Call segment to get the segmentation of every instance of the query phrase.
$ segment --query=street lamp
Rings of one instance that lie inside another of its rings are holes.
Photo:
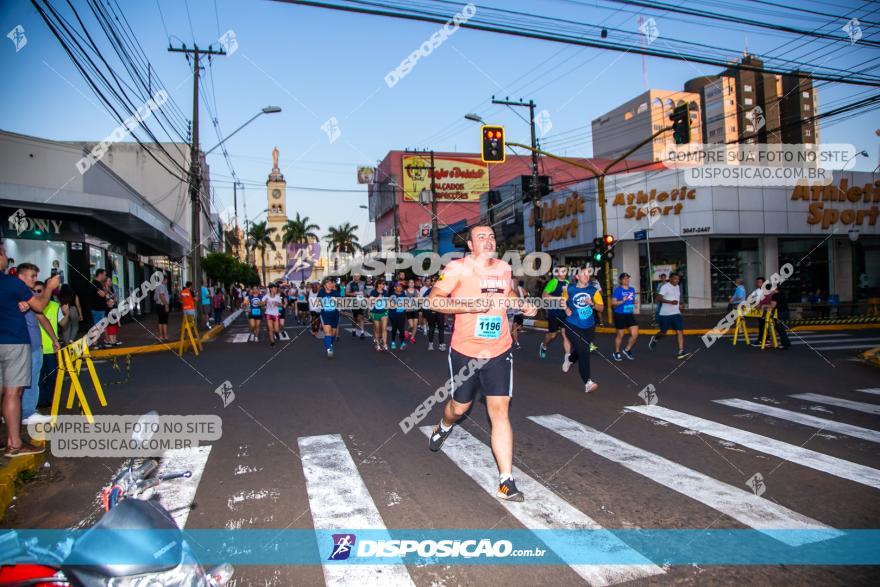
[[[469,120],[483,124],[484,122],[482,118],[478,115],[474,113],[468,113],[463,117],[468,120]]]
[[[846,165],[852,160],[856,158],[861,155],[862,156],[866,158],[870,157],[868,153],[865,149],[861,151],[857,152],[852,156],[845,160],[842,167],[844,169],[846,169]]]
[[[280,113],[282,109],[276,106],[268,106],[261,109],[261,111],[256,114],[234,131],[228,135],[216,145],[209,150],[205,152],[206,156],[215,150],[221,145],[261,115],[266,114]]]

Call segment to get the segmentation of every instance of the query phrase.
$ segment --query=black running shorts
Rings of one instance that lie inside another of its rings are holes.
[[[503,396],[512,397],[512,353],[507,352],[486,361],[478,358],[472,358],[451,349],[449,355],[450,377],[453,381],[452,388],[452,396],[455,401],[462,404],[471,403],[480,391],[486,396]]]

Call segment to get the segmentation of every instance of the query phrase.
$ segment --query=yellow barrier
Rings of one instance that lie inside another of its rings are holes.
[[[57,351],[58,361],[58,367],[51,410],[52,426],[56,423],[60,405],[65,379],[70,378],[70,385],[65,409],[72,409],[75,396],[78,401],[81,409],[91,424],[95,421],[79,377],[83,362],[87,369],[100,404],[103,408],[107,406],[107,402],[90,354],[86,336],[69,344]]]
[[[181,324],[181,334],[179,344],[178,353],[182,358],[187,342],[191,345],[194,353],[197,357],[202,349],[202,345],[195,318],[184,313]]]
[[[767,338],[769,333],[772,339],[772,344],[773,348],[778,348],[779,344],[776,334],[775,324],[777,317],[777,312],[775,308],[756,309],[754,308],[738,309],[735,326],[735,330],[732,342],[735,347],[738,343],[740,332],[742,330],[742,336],[747,346],[751,345],[746,318],[756,318],[760,319],[762,325],[767,323],[767,328],[764,328],[762,334],[756,334],[757,338],[760,338],[760,346],[762,350],[767,347]]]

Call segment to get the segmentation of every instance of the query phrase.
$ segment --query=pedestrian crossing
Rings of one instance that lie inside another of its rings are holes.
[[[792,347],[796,347],[818,351],[845,351],[871,348],[880,346],[880,338],[875,334],[854,334],[847,332],[815,331],[789,331],[788,335]],[[728,333],[721,337],[729,341],[733,337],[733,333]],[[755,333],[751,333],[753,343],[755,340]]]
[[[776,496],[769,500],[746,484],[732,484],[639,445],[624,441],[611,430],[597,430],[576,418],[560,414],[527,416],[532,425],[517,429],[517,446],[534,447],[536,438],[561,437],[572,444],[571,454],[600,459],[630,471],[679,499],[698,504],[718,514],[717,528],[741,526],[755,530],[787,547],[795,548],[840,537],[844,533],[829,525],[835,514],[822,510],[814,517],[794,510]],[[377,497],[384,491],[365,473],[346,436],[340,433],[297,437],[298,456],[305,486],[271,489],[271,472],[239,463],[234,475],[255,473],[263,492],[249,499],[275,499],[285,490],[305,493],[315,532],[325,536],[330,532],[370,531],[374,537],[391,536],[387,508],[402,503],[418,507],[423,496],[402,496],[391,504]],[[552,542],[546,544],[559,560],[589,585],[610,585],[662,576],[670,570],[659,561],[651,560],[591,516],[590,506],[578,507],[549,488],[549,481],[515,467],[513,475],[527,499],[521,503],[497,501],[498,519],[506,515],[531,532],[562,530],[584,530],[584,544],[555,551]],[[625,411],[642,416],[633,422],[656,434],[652,421],[663,421],[682,429],[734,444],[755,455],[771,455],[826,476],[851,481],[872,489],[880,489],[880,470],[736,427],[658,405],[627,405]],[[396,475],[422,474],[425,467],[436,469],[441,459],[457,468],[467,480],[456,487],[457,499],[464,503],[482,492],[494,497],[497,485],[497,470],[490,446],[463,427],[456,427],[436,456],[425,451],[425,462],[390,463]],[[206,467],[231,465],[210,461],[212,446],[166,452],[161,460],[159,474],[191,470],[192,478],[171,480],[155,488],[155,497],[169,510],[180,527],[185,527],[199,495],[199,485]],[[327,539],[317,543],[325,585],[414,586],[413,567],[393,558],[382,559],[382,564],[342,564],[329,560],[333,545]],[[854,440],[880,443],[880,431],[771,405],[769,398],[713,400],[713,404],[748,414],[759,414],[773,420],[844,435]],[[793,403],[808,402],[852,409],[852,404],[880,409],[880,405],[811,393],[789,395]],[[226,528],[284,527],[287,512],[279,510],[276,518],[240,518]],[[627,564],[586,564],[570,558],[572,552],[586,551],[626,557]],[[246,515],[243,493],[230,498],[230,511]],[[516,457],[525,463],[535,460],[527,448],[516,448]],[[876,388],[864,388],[865,400],[880,394]],[[428,444],[423,437],[413,435],[404,441]],[[248,456],[249,448],[242,444],[238,454]],[[204,490],[212,495],[223,489],[216,486]],[[431,435],[429,425],[419,429],[424,436]],[[657,519],[638,522],[657,527]],[[583,467],[569,461],[566,467]],[[644,490],[656,494],[655,487]]]

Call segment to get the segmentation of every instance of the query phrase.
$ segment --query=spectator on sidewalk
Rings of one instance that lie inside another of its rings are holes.
[[[735,281],[735,289],[732,296],[731,295],[727,309],[728,313],[736,307],[746,299],[746,291],[742,278],[737,278]]]
[[[790,316],[787,295],[782,290],[776,289],[772,295],[772,302],[777,313],[775,322],[775,326],[779,343],[781,349],[788,349],[791,345],[788,335]]]
[[[59,328],[67,317],[58,301],[50,299],[42,313],[35,315],[40,326],[42,360],[39,376],[37,409],[51,406],[58,363],[57,352],[62,345],[59,335]],[[42,282],[37,280],[34,291],[37,295],[41,294],[46,285]]]
[[[15,277],[17,272],[17,270],[15,266],[15,261],[13,258],[9,258],[8,261],[8,269],[7,271],[8,275]]]
[[[191,318],[194,322],[196,318],[195,301],[192,292],[192,281],[187,281],[184,288],[180,291],[180,299],[183,310],[184,319]]]
[[[169,341],[168,334],[168,323],[170,307],[170,295],[168,289],[168,278],[167,274],[163,274],[162,282],[158,286],[153,294],[157,309],[158,319],[159,340],[163,342]]]
[[[91,288],[89,292],[89,308],[91,312],[92,324],[96,325],[105,317],[108,310],[104,282],[106,278],[106,272],[102,267],[95,270],[95,277],[91,284]],[[96,343],[97,347],[101,348],[104,337],[104,333],[100,333]]]
[[[30,338],[24,313],[25,310],[42,311],[49,298],[49,291],[45,289],[40,296],[35,295],[24,282],[6,273],[8,259],[5,255],[5,248],[0,241],[0,388],[2,388],[2,414],[6,423],[7,435],[4,456],[13,457],[42,453],[45,449],[23,441],[21,433],[22,390],[31,384]],[[48,280],[49,290],[56,288],[59,280],[57,276]]]
[[[202,285],[199,294],[199,304],[201,317],[204,321],[206,328],[210,328],[212,292],[207,283]]]
[[[75,292],[69,284],[64,284],[60,289],[59,303],[64,317],[60,323],[61,327],[61,335],[60,337],[62,345],[69,344],[78,338],[80,325],[82,318],[82,312],[79,299]]]
[[[42,312],[52,309],[51,288],[46,288],[44,283],[36,281],[40,268],[30,263],[22,263],[18,268],[17,277],[37,296],[46,295],[46,303],[41,311],[26,309],[25,316],[29,337],[31,357],[31,384],[23,390],[21,402],[21,421],[23,426],[33,423],[45,423],[50,421],[50,417],[41,414],[37,411],[40,389],[40,378],[43,360],[43,346],[41,330],[41,325],[51,328]],[[49,281],[57,287],[59,277]]]
[[[220,288],[216,288],[212,299],[213,317],[213,322],[215,326],[222,322],[222,315],[225,308],[225,300],[222,292]]]
[[[655,309],[654,322],[659,324],[659,320],[660,310],[662,306],[662,301],[660,301],[660,291],[667,282],[667,275],[664,273],[659,275],[659,280],[657,286],[655,290]]]
[[[111,277],[106,276],[104,280],[104,289],[106,296],[105,298],[108,312],[114,308],[118,307],[118,295],[114,288]],[[105,347],[109,348],[115,346],[121,346],[123,343],[117,340],[119,328],[119,321],[115,323],[108,323],[106,330],[106,342]]]

